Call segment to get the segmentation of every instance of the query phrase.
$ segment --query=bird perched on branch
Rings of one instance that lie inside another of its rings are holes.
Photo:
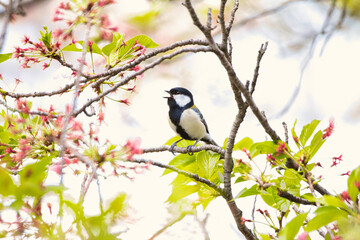
[[[195,140],[195,144],[188,146],[188,151],[200,141],[218,146],[214,140],[211,137],[209,133],[208,127],[199,109],[195,106],[192,93],[188,89],[177,87],[165,92],[171,95],[163,98],[167,98],[167,102],[169,107],[169,123],[171,128],[182,138],[171,145],[170,150],[173,154],[173,149],[177,143],[184,139],[189,140]]]

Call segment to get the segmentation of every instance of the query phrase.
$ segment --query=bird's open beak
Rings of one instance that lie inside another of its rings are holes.
[[[167,92],[170,96],[163,97],[168,99],[170,98],[173,98],[173,95],[169,92],[171,91],[165,90],[165,92]]]

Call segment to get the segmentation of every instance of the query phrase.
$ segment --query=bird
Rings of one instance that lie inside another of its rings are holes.
[[[163,98],[167,98],[167,103],[169,107],[168,119],[170,127],[182,138],[172,144],[170,148],[170,152],[174,154],[173,149],[177,144],[179,142],[184,139],[187,140],[195,140],[194,144],[187,147],[189,154],[192,155],[191,148],[195,146],[199,141],[218,146],[218,144],[211,138],[207,124],[202,114],[199,109],[195,106],[193,96],[191,92],[185,88],[181,87],[176,87],[169,90],[164,90],[170,95]]]

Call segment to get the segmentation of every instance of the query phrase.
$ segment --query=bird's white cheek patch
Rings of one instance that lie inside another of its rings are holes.
[[[175,100],[178,105],[178,106],[183,107],[189,103],[190,103],[191,99],[189,98],[191,97],[181,94],[177,95],[173,95],[173,96]]]
[[[203,138],[206,134],[206,129],[204,125],[201,121],[198,115],[195,111],[191,109],[186,109],[181,116],[180,120],[180,124],[183,128],[188,134],[190,136],[196,139],[200,139]]]

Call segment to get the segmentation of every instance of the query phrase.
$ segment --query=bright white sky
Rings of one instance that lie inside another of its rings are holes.
[[[360,130],[359,117],[360,102],[359,91],[360,87],[358,57],[360,51],[359,36],[359,23],[351,26],[346,25],[348,31],[333,34],[321,58],[319,54],[320,44],[304,75],[303,82],[299,96],[290,111],[278,119],[271,119],[271,125],[278,131],[279,135],[283,135],[282,121],[286,121],[290,129],[298,118],[297,130],[299,134],[301,126],[316,118],[322,121],[320,128],[325,129],[331,116],[335,119],[335,132],[317,155],[317,161],[321,162],[324,169],[319,169],[317,174],[324,177],[323,185],[330,190],[338,193],[346,189],[346,178],[339,175],[358,166],[360,162],[358,155],[358,142]],[[117,103],[108,102],[107,107],[112,113],[107,115],[105,120],[107,124],[102,130],[101,135],[117,143],[124,143],[127,138],[141,136],[143,147],[159,146],[175,135],[167,124],[167,106],[163,97],[164,91],[175,86],[185,86],[193,92],[196,104],[205,116],[212,136],[220,144],[228,134],[235,115],[235,109],[229,84],[218,60],[208,54],[190,55],[181,62],[161,68],[163,75],[156,75],[157,70],[150,70],[140,82],[136,96],[132,98],[130,107],[121,106]],[[130,206],[137,223],[124,235],[124,239],[147,239],[166,222],[166,210],[163,203],[170,193],[169,178],[160,177],[162,171],[155,168],[150,172],[137,176],[135,182],[110,179],[102,181],[101,188],[103,195],[107,197],[115,195],[117,190],[130,193]],[[274,116],[286,104],[298,82],[300,74],[300,63],[304,56],[282,57],[276,42],[269,41],[269,46],[261,65],[260,75],[255,98],[260,108],[266,111],[268,117]],[[269,40],[262,32],[242,28],[232,36],[234,51],[234,65],[238,71],[240,79],[251,79],[256,62],[257,52],[261,44]],[[62,77],[63,68],[58,70],[50,78],[47,72],[42,72],[36,76],[30,75],[31,71],[19,71],[18,64],[0,65],[0,71],[10,83],[15,76],[24,82],[19,88],[19,92],[56,88],[65,81]],[[239,235],[232,229],[236,228],[224,201],[219,198],[207,208],[206,212],[211,213],[207,227],[213,240],[223,239],[226,232],[226,239],[236,239]],[[39,11],[29,12],[29,17],[37,16],[33,22],[19,20],[10,28],[5,52],[10,51],[24,34],[35,37],[43,24],[50,20],[38,17]],[[240,129],[238,139],[248,136],[257,141],[265,141],[266,135],[250,113]],[[175,236],[165,235],[157,239],[202,239],[201,231],[195,228],[197,236],[187,235],[189,226],[184,223],[174,230]],[[137,0],[130,3],[122,1],[123,12],[133,12],[145,10],[148,2]],[[98,209],[97,189],[94,183],[84,204],[89,209]],[[70,189],[69,193],[73,194],[76,198],[79,191],[73,183],[81,180],[66,176],[65,181]],[[252,205],[253,199],[238,201],[245,214],[244,218],[250,218],[250,211],[248,206]],[[168,153],[143,157],[167,163],[172,156]],[[343,154],[344,162],[336,168],[330,168],[331,158]],[[61,100],[54,103],[58,108],[72,97],[62,96]],[[234,194],[243,189],[244,185],[235,186]],[[56,175],[48,180],[54,183],[59,182]]]

